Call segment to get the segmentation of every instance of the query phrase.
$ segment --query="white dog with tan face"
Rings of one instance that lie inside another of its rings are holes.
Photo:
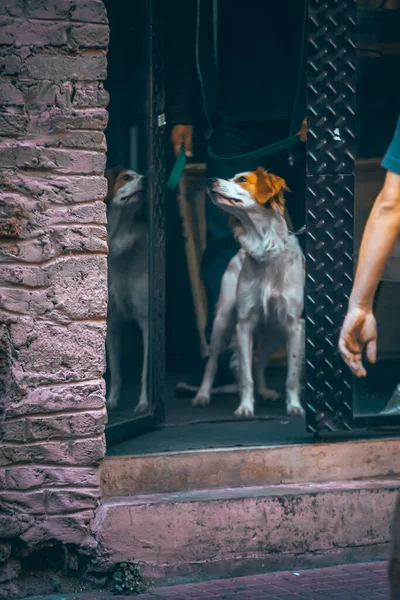
[[[143,342],[143,356],[140,398],[133,412],[136,414],[145,412],[149,406],[147,394],[148,342],[149,323],[148,318],[148,235],[146,194],[143,175],[119,167],[106,172],[108,183],[107,205],[108,233],[108,280],[109,302],[106,343],[110,376],[110,388],[107,400],[108,408],[115,408],[119,402],[122,384],[121,373],[121,334],[124,322],[134,320],[140,326]]]
[[[297,238],[289,232],[284,215],[284,192],[287,188],[284,180],[260,168],[253,172],[237,174],[232,180],[212,179],[208,181],[208,190],[214,204],[230,214],[235,236],[242,248],[230,262],[221,283],[221,291],[211,337],[210,354],[200,389],[193,401],[194,405],[207,405],[210,401],[211,390],[217,367],[218,356],[231,339],[239,358],[240,405],[234,414],[238,416],[253,416],[255,401],[253,370],[257,391],[263,398],[275,400],[280,395],[268,388],[265,379],[265,368],[270,356],[286,342],[288,369],[286,384],[286,408],[289,415],[304,416],[300,400],[300,376],[303,353],[303,328],[301,320],[305,281],[304,258]],[[253,349],[258,353],[257,360],[253,361]]]

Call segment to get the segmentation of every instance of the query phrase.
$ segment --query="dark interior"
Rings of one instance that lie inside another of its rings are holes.
[[[285,364],[274,363],[267,374],[272,386],[282,393],[282,399],[276,402],[258,402],[255,419],[235,419],[232,414],[238,403],[238,394],[217,395],[206,409],[191,407],[192,394],[176,391],[176,384],[181,381],[199,380],[203,371],[204,362],[201,357],[180,212],[175,192],[166,192],[166,254],[165,258],[166,288],[165,356],[167,376],[165,387],[165,423],[156,423],[132,414],[139,395],[142,348],[140,331],[133,321],[123,323],[123,388],[118,408],[109,412],[109,430],[113,428],[112,443],[108,451],[112,454],[142,453],[182,449],[306,442],[313,438],[306,430],[304,419],[287,418],[284,404]],[[149,93],[148,68],[149,63],[147,7],[145,0],[124,5],[124,10],[120,11],[120,3],[106,0],[111,32],[106,87],[110,94],[109,123],[106,132],[108,148],[107,168],[123,165],[145,174],[148,168],[147,160]],[[360,3],[358,30],[357,98],[358,161],[373,160],[377,163],[375,179],[382,177],[379,163],[390,141],[398,113],[398,91],[396,73],[400,72],[400,47],[393,23],[399,23],[399,11],[383,9],[372,14],[367,2]],[[382,341],[378,364],[369,370],[368,378],[355,384],[354,411],[360,414],[374,414],[384,408],[398,382],[398,360],[400,356],[400,271],[399,282],[382,282],[377,301],[377,315]],[[357,193],[357,182],[355,197],[356,240],[359,239],[374,198]],[[195,141],[194,163],[203,163],[205,159],[205,144],[200,135]],[[166,132],[166,167],[169,174],[174,161]],[[167,74],[175,69],[166,52]],[[362,182],[363,174],[357,170],[356,179]]]

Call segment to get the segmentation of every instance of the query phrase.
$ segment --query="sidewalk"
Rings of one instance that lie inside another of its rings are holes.
[[[114,596],[104,592],[88,593],[76,595],[59,595],[46,598],[46,600],[194,600],[297,600],[362,599],[367,600],[388,599],[387,568],[386,561],[377,563],[367,563],[303,571],[251,576],[238,578],[175,586],[154,588],[143,594],[131,596]]]

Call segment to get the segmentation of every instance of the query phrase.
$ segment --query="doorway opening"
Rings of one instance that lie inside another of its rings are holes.
[[[116,406],[109,406],[108,455],[126,455],[213,448],[258,446],[311,442],[313,437],[307,430],[304,418],[288,416],[285,401],[287,365],[287,354],[284,346],[276,349],[266,370],[268,385],[280,394],[275,401],[256,398],[255,417],[235,417],[240,397],[226,359],[222,359],[210,405],[194,407],[192,403],[200,384],[209,350],[211,314],[216,301],[215,289],[210,291],[210,282],[206,281],[204,264],[209,245],[207,234],[209,197],[206,190],[206,181],[210,173],[209,139],[205,134],[209,125],[204,118],[204,89],[198,87],[198,80],[191,91],[189,82],[185,83],[195,106],[192,157],[188,158],[177,188],[149,193],[145,199],[149,217],[149,203],[165,220],[165,276],[162,282],[154,279],[150,250],[158,241],[148,235],[150,224],[147,219],[147,252],[142,248],[142,268],[145,260],[148,300],[148,322],[152,319],[154,288],[165,284],[165,382],[162,399],[153,397],[150,386],[152,351],[150,342],[148,379],[143,383],[143,364],[145,360],[145,337],[138,317],[131,314],[120,315],[120,396]],[[159,7],[163,18],[162,39],[155,47],[149,41],[152,29],[150,3],[145,0],[120,10],[119,3],[106,0],[110,26],[109,66],[106,87],[110,93],[107,168],[111,170],[118,166],[138,172],[148,182],[162,166],[170,174],[176,161],[170,138],[173,125],[180,122],[171,113],[171,106],[182,82],[181,68],[185,54],[176,40],[188,36],[189,54],[195,65],[197,78],[204,73],[204,61],[208,60],[194,44],[202,35],[196,36],[196,13],[183,12],[191,7],[195,9],[196,2],[183,2],[185,9],[177,5],[168,15]],[[294,232],[302,228],[305,214],[305,149],[299,145],[294,152],[283,151],[281,158],[267,157],[263,164],[272,172],[289,180],[288,211]],[[259,147],[278,141],[289,132],[289,125],[283,118],[275,130],[287,132],[272,139],[261,133],[262,125],[256,107],[248,119],[246,137],[252,129],[252,144]],[[155,154],[151,146],[152,124],[164,131],[163,156]],[[221,36],[217,44],[217,53],[223,64],[229,62],[229,36]],[[166,91],[166,101],[155,115],[153,97],[161,87]],[[122,263],[119,274],[127,285],[133,262]],[[299,92],[304,86],[305,76],[300,64],[296,65]],[[143,397],[143,385],[146,387],[148,403],[144,410],[136,411]],[[366,435],[365,430],[338,435],[338,439]],[[363,195],[359,192],[365,180],[361,175],[356,182],[356,201]],[[220,114],[212,117],[213,127],[220,127],[225,117]],[[213,24],[213,15],[205,13],[202,18],[208,28]],[[231,167],[222,178],[229,177],[242,170]],[[288,63],[287,48],[282,48],[283,63]],[[224,145],[213,150],[216,155],[224,153]],[[296,215],[293,199],[303,208]],[[135,223],[122,218],[123,222],[134,228]],[[361,174],[363,157],[359,156],[359,170]],[[107,385],[110,394],[110,374],[108,370]],[[301,385],[304,405],[304,378]],[[182,115],[182,125],[188,124]],[[371,410],[377,412],[376,402]],[[245,102],[246,92],[240,101]]]

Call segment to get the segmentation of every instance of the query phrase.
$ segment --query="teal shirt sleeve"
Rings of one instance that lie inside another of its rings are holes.
[[[385,169],[394,173],[400,175],[400,116],[399,116],[396,129],[391,143],[382,161],[382,165]]]

